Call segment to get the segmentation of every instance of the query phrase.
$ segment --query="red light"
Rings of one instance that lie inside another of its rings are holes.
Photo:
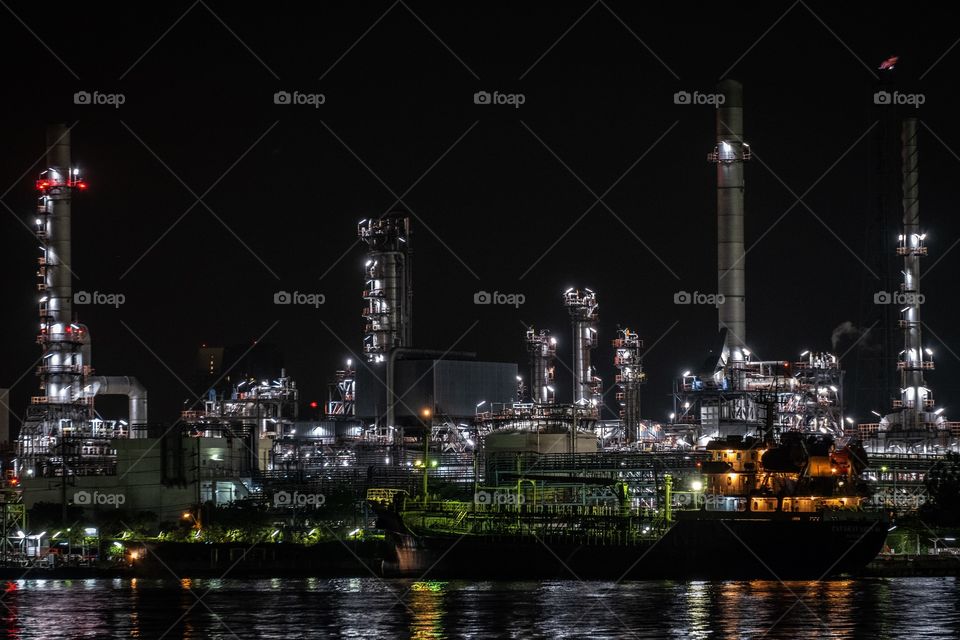
[[[68,333],[72,333],[72,330],[73,332],[72,326],[67,326],[65,330],[67,334]]]
[[[309,404],[310,408],[318,408],[319,405],[317,401],[311,401]]]
[[[79,181],[75,183],[76,187],[81,190],[85,190],[88,186],[88,184],[84,181]]]

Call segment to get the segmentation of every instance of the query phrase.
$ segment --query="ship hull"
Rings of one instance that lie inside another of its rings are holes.
[[[630,544],[594,544],[557,537],[466,535],[427,533],[394,533],[396,556],[384,562],[384,575],[423,578],[570,578],[602,580],[639,579],[818,579],[861,571],[880,551],[886,538],[888,523],[885,517],[876,513],[810,514],[717,514],[702,511],[679,519],[662,536]]]

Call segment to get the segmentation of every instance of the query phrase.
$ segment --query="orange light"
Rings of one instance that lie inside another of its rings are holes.
[[[431,417],[432,413],[431,409],[427,408],[423,408],[425,409],[422,409],[421,414],[424,418],[428,418]]]

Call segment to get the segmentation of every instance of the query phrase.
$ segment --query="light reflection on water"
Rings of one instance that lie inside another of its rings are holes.
[[[5,637],[22,639],[69,638],[219,638],[364,637],[409,637],[427,640],[446,638],[641,638],[713,639],[834,637],[844,640],[860,638],[909,638],[913,640],[960,637],[959,588],[956,578],[911,578],[778,583],[774,581],[581,583],[576,581],[500,582],[379,580],[367,578],[284,580],[139,580],[23,580],[4,583],[0,611]]]

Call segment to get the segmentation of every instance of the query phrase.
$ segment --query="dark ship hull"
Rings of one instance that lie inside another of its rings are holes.
[[[393,532],[396,556],[384,562],[385,576],[446,579],[465,578],[569,578],[603,580],[640,579],[819,579],[842,574],[856,574],[883,549],[889,522],[883,514],[860,512],[782,513],[738,513],[701,511],[684,513],[661,535],[629,544],[605,544],[563,536],[501,536],[443,533]]]

